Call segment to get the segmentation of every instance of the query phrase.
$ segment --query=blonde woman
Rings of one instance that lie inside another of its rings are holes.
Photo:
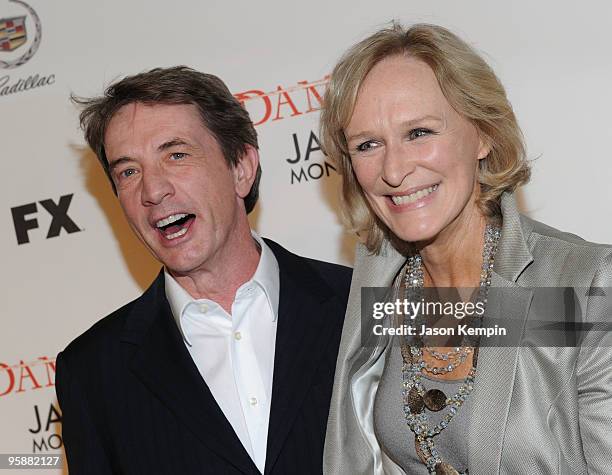
[[[335,67],[329,84],[321,120],[321,135],[326,153],[337,162],[343,181],[343,206],[348,225],[364,239],[358,250],[337,368],[325,450],[325,472],[331,474],[407,473],[412,474],[612,474],[612,357],[610,333],[590,331],[581,346],[551,347],[517,345],[496,348],[465,345],[455,348],[395,345],[382,336],[373,347],[362,344],[360,288],[389,285],[401,290],[434,287],[502,289],[495,299],[482,299],[488,312],[521,326],[535,319],[534,288],[609,288],[612,282],[612,247],[589,243],[518,214],[513,192],[531,176],[519,127],[500,81],[483,59],[461,39],[442,27],[422,24],[405,29],[395,23],[351,47]],[[591,299],[577,292],[581,323],[609,319],[608,299]]]

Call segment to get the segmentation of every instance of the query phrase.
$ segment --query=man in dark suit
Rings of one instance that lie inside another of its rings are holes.
[[[109,87],[101,98],[74,100],[84,107],[80,120],[87,140],[107,172],[131,228],[165,268],[142,296],[101,320],[58,355],[56,385],[63,416],[63,438],[71,474],[321,474],[323,445],[337,354],[350,278],[349,268],[298,257],[272,241],[264,240],[251,230],[246,217],[256,204],[260,170],[256,132],[246,112],[218,78],[183,67],[153,70],[124,79]]]

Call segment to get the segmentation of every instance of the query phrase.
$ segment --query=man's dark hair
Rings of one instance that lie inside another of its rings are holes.
[[[202,73],[185,66],[178,66],[169,68],[158,68],[125,78],[109,86],[101,97],[83,98],[72,96],[73,102],[83,108],[80,117],[80,124],[89,145],[96,154],[106,173],[116,195],[117,191],[111,176],[109,166],[104,147],[104,136],[109,123],[116,112],[122,107],[131,103],[158,104],[192,104],[197,107],[205,127],[210,131],[217,141],[229,166],[234,168],[246,150],[246,143],[258,149],[257,134],[248,113],[220,79],[214,75]],[[253,209],[258,199],[258,190],[262,168],[258,166],[255,180],[249,193],[244,200],[247,214]]]

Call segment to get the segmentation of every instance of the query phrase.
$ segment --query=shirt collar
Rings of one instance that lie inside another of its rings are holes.
[[[260,286],[263,290],[273,311],[273,321],[276,321],[278,314],[280,287],[279,265],[272,251],[261,237],[254,231],[250,231],[253,237],[260,247],[261,251],[260,258],[257,268],[251,280]]]
[[[252,237],[261,249],[260,258],[255,272],[252,278],[243,284],[239,289],[252,282],[262,288],[272,310],[273,317],[273,321],[277,321],[279,304],[280,286],[280,279],[278,263],[273,253],[266,243],[255,231],[251,230]],[[181,323],[181,319],[186,308],[190,303],[197,301],[172,277],[168,271],[164,267],[165,289],[166,295],[175,321],[184,340],[189,344],[182,327]]]

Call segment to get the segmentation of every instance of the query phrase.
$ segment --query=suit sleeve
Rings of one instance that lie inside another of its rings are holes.
[[[71,375],[68,369],[65,355],[61,352],[56,359],[56,392],[59,404],[62,411],[62,437],[70,475],[92,475],[113,474],[110,462],[101,442],[100,437],[93,422],[87,402],[78,384],[78,380]]]
[[[580,431],[589,475],[604,475],[612,473],[612,332],[609,327],[612,322],[612,255],[608,255],[605,263],[595,275],[591,287],[603,291],[607,295],[589,297],[587,308],[587,322],[595,323],[595,327],[587,333],[580,350],[577,366],[579,417]]]

